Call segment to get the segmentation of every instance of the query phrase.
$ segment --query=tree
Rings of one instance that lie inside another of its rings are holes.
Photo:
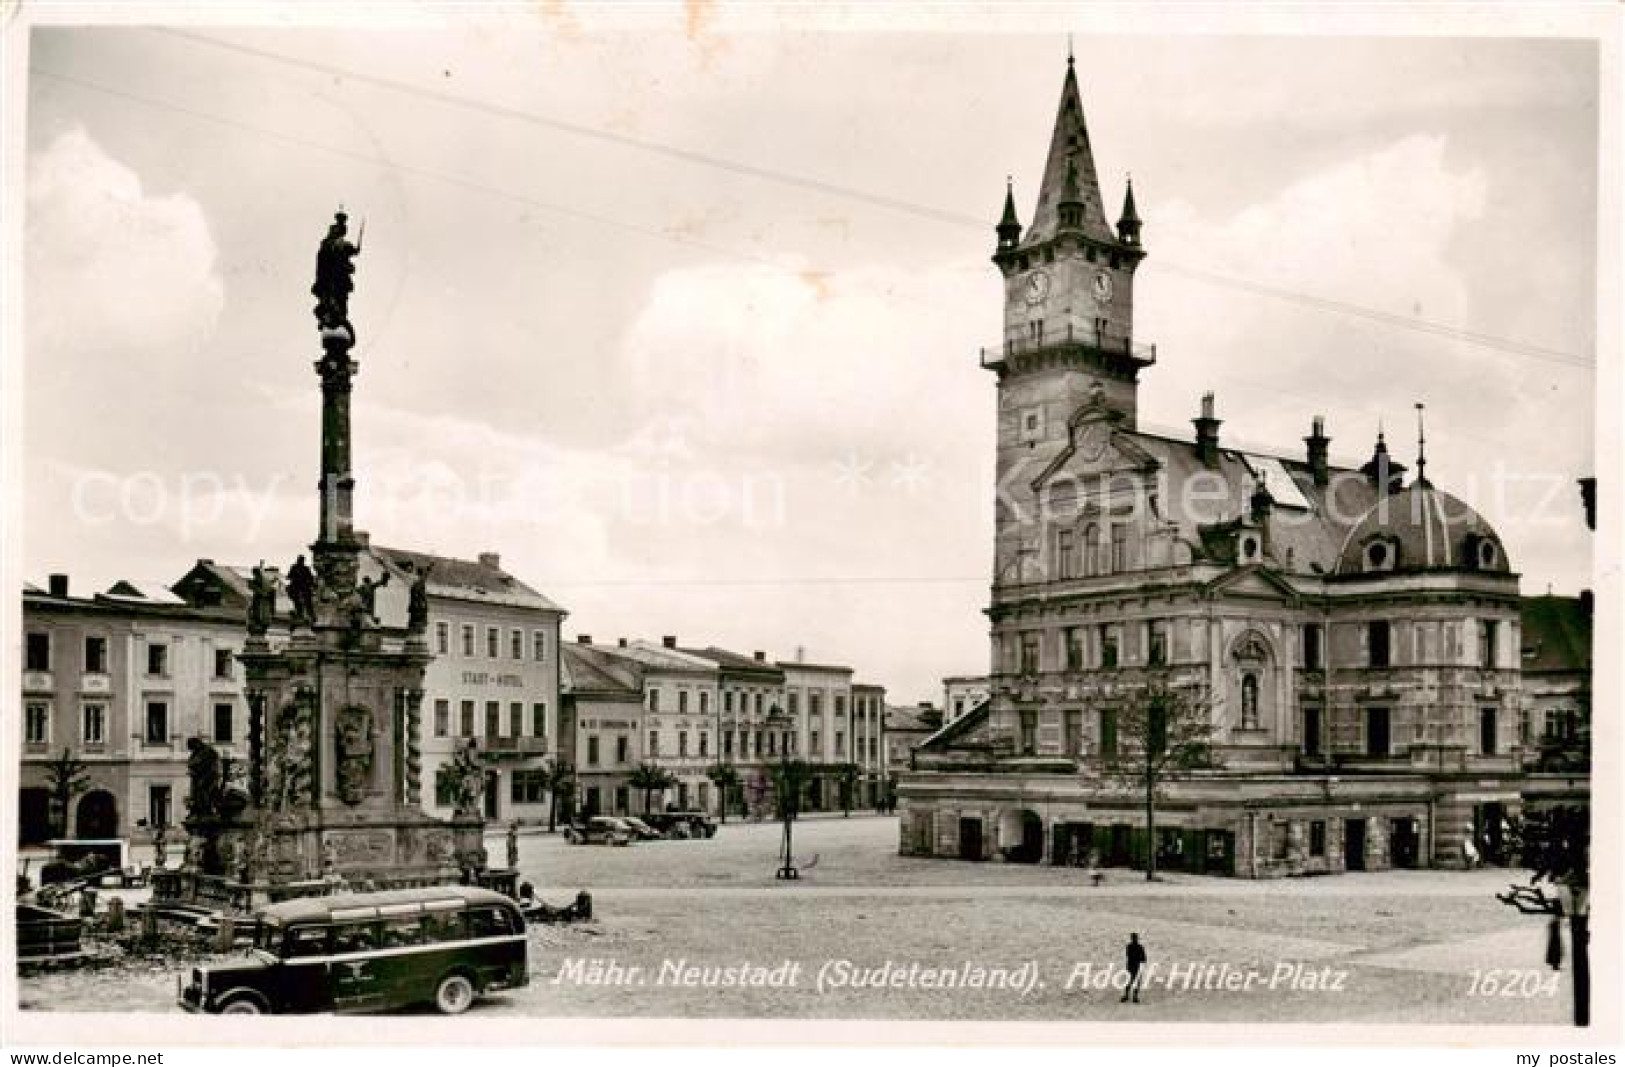
[[[739,773],[731,764],[720,762],[711,766],[706,772],[707,779],[717,788],[719,795],[719,810],[721,822],[725,823],[729,797],[738,787],[741,781]]]
[[[561,807],[568,807],[568,802],[573,796],[577,785],[575,771],[570,762],[560,759],[554,759],[544,768],[542,776],[543,785],[549,793],[549,820],[548,829],[550,833],[555,831]]]
[[[74,757],[69,749],[65,747],[60,756],[45,763],[45,776],[50,796],[51,818],[55,836],[61,838],[68,837],[68,816],[74,797],[88,790],[91,784],[88,772],[88,764]]]
[[[847,762],[840,765],[835,769],[836,778],[844,817],[849,817],[857,784],[861,775],[860,768],[854,763]]]
[[[644,802],[643,809],[646,814],[651,811],[651,797],[654,792],[667,790],[677,784],[677,779],[673,774],[657,764],[645,762],[638,764],[627,777],[628,785],[643,792]]]
[[[1563,805],[1532,812],[1510,823],[1510,842],[1531,874],[1529,885],[1513,884],[1506,893],[1496,895],[1499,900],[1525,914],[1549,915],[1552,926],[1547,962],[1555,969],[1560,966],[1561,955],[1560,932],[1563,915],[1569,916],[1573,975],[1573,1013],[1575,1026],[1589,1026],[1589,860],[1590,814],[1587,808],[1576,805]],[[1557,890],[1557,896],[1548,896],[1541,886],[1543,882]]]
[[[1164,782],[1212,764],[1212,728],[1207,701],[1195,690],[1172,687],[1161,675],[1151,678],[1144,687],[1131,695],[1117,711],[1117,744],[1113,750],[1102,754],[1102,767],[1106,774],[1127,788],[1143,792],[1146,821],[1146,880],[1156,880],[1157,844],[1155,819],[1158,790]]]

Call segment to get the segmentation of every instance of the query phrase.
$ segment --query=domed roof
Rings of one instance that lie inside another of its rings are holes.
[[[1346,574],[1443,569],[1509,573],[1511,569],[1500,539],[1488,522],[1464,502],[1420,479],[1398,493],[1381,496],[1347,535],[1334,573]]]

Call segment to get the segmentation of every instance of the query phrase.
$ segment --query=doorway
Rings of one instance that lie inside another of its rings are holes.
[[[984,858],[983,845],[983,828],[981,819],[973,817],[961,817],[959,821],[959,858],[969,860],[980,860]]]
[[[495,771],[487,771],[485,777],[484,804],[484,813],[486,818],[493,820],[498,818],[499,802],[499,792],[500,774]]]
[[[94,790],[83,797],[79,802],[75,824],[75,836],[80,839],[109,839],[117,836],[118,824],[116,801],[112,794],[104,790]]]
[[[1419,866],[1420,845],[1420,837],[1417,820],[1408,816],[1391,820],[1390,839],[1390,858],[1393,866],[1402,869],[1413,869]]]
[[[43,843],[52,836],[50,813],[50,791],[42,787],[27,787],[19,791],[19,845],[29,845]]]
[[[1366,823],[1364,819],[1344,819],[1344,866],[1346,871],[1362,871],[1366,869],[1365,857],[1366,837]]]

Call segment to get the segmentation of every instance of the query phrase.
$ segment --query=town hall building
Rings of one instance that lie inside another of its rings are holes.
[[[1303,449],[1276,456],[1227,447],[1213,396],[1205,396],[1188,440],[1143,431],[1136,420],[1141,377],[1153,374],[1157,351],[1134,335],[1134,275],[1147,253],[1131,186],[1113,223],[1098,181],[1073,63],[1069,60],[1036,209],[1024,228],[1008,190],[993,259],[1004,281],[1004,343],[980,356],[997,381],[996,519],[987,698],[922,742],[899,786],[903,854],[1067,864],[1142,865],[1150,845],[1161,867],[1251,877],[1459,864],[1500,857],[1507,822],[1529,804],[1586,789],[1584,780],[1526,773],[1520,694],[1520,580],[1494,527],[1430,478],[1420,442],[1413,475],[1391,456],[1381,433],[1360,470],[1332,466],[1324,418],[1306,416]],[[1119,728],[1123,710],[1153,684],[1185,695],[1208,721],[1211,758],[1160,786],[1154,843],[1147,840],[1144,795],[1109,771],[1134,740]]]

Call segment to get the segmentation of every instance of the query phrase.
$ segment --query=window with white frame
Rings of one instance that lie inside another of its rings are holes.
[[[44,746],[50,743],[50,704],[44,701],[29,701],[26,706],[25,715],[25,743],[32,746]]]
[[[82,711],[82,739],[85,747],[98,747],[105,744],[106,736],[106,705],[98,702],[84,704]]]

